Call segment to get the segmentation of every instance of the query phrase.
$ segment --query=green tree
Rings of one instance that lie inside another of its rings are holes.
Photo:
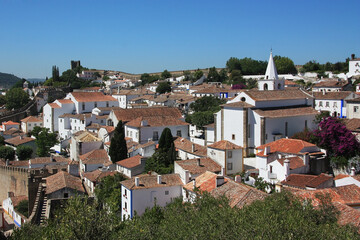
[[[115,129],[114,136],[112,137],[109,152],[110,157],[113,163],[117,162],[124,159],[128,158],[128,154],[126,142],[125,137],[125,132],[124,127],[122,121],[119,121]]]
[[[228,80],[228,78],[227,71],[225,69],[221,69],[219,73],[219,78],[220,82],[224,82]]]
[[[278,73],[281,74],[297,74],[297,70],[295,66],[293,61],[289,58],[288,57],[274,56],[274,60],[277,70]]]
[[[215,67],[211,67],[213,68],[209,68],[209,72],[207,77],[207,81],[210,82],[221,82],[220,76]]]
[[[205,111],[201,112],[196,112],[191,115],[190,116],[190,123],[194,124],[195,125],[200,128],[201,128],[206,125],[210,124],[214,122],[214,113],[210,111]],[[189,121],[188,119],[187,121]]]
[[[12,148],[8,146],[0,146],[0,158],[2,158],[8,160],[13,160],[15,156],[15,150]]]
[[[127,178],[124,175],[120,173],[116,173],[116,174],[112,176],[110,175],[105,177],[101,179],[100,183],[96,185],[95,192],[96,198],[99,202],[102,205],[107,207],[111,212],[116,213],[117,213],[121,212],[121,183],[119,183]]]
[[[60,81],[63,82],[65,82],[68,86],[72,84],[74,82],[79,81],[79,79],[76,75],[76,72],[74,70],[68,69],[70,70],[67,70],[63,72],[61,78],[60,76]]]
[[[231,57],[226,63],[226,67],[229,73],[230,73],[234,70],[239,70],[241,73],[241,64],[240,59],[239,59],[235,57]]]
[[[171,87],[170,83],[166,81],[167,82],[163,82],[159,83],[157,89],[156,87],[156,92],[160,94],[166,93],[167,92],[171,92]]]
[[[168,70],[165,69],[161,74],[161,78],[164,79],[171,78],[172,75],[171,74]]]
[[[165,167],[166,166],[170,166],[168,165],[173,164],[176,159],[176,153],[173,140],[173,136],[170,129],[166,127],[164,130],[163,130],[158,143],[158,151],[160,151],[166,153],[167,157],[166,162],[164,162]]]
[[[1,94],[0,97],[0,106],[2,106],[6,104],[6,97],[5,96]]]
[[[22,202],[21,200],[15,208],[16,210],[26,217],[29,217],[28,202],[28,200],[23,200]]]
[[[196,81],[201,78],[204,74],[203,71],[202,72],[199,68],[197,71],[195,71],[193,75],[194,75],[194,81]]]
[[[52,78],[54,82],[60,81],[59,70],[59,69],[55,64],[52,68]]]
[[[58,143],[57,137],[57,133],[53,133],[49,132],[49,129],[47,128],[34,127],[34,130],[31,132],[34,137],[35,135],[35,141],[37,148],[37,155],[40,157],[44,157],[49,155],[50,148],[54,146],[54,145]]]
[[[241,71],[239,70],[234,69],[230,74],[229,80],[234,84],[245,84],[246,82],[246,81],[242,76]]]
[[[6,108],[11,110],[12,109],[18,109],[26,105],[29,101],[29,97],[27,93],[21,88],[15,88],[11,89],[7,92],[5,97],[6,99]]]
[[[16,154],[19,160],[26,160],[31,158],[33,151],[33,149],[31,147],[27,146],[18,146],[16,150]]]
[[[240,59],[241,69],[241,73],[244,75],[255,75],[264,74],[266,70],[267,64],[267,62],[266,61],[262,61],[254,60],[250,58],[242,58],[244,59]]]
[[[5,144],[5,138],[4,137],[0,135],[0,146],[6,145]]]

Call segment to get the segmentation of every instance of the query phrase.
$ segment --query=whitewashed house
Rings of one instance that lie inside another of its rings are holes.
[[[145,168],[145,166],[146,158],[145,158],[140,155],[135,155],[135,156],[116,162],[116,171],[120,172],[121,173],[130,178],[131,178],[144,172]]]
[[[312,90],[314,92],[332,92],[347,91],[351,91],[352,87],[352,85],[350,81],[343,80],[339,79],[323,79],[313,85]]]
[[[182,137],[178,137],[175,141],[174,139],[174,145],[177,150],[178,156],[181,160],[191,159],[198,158],[206,157],[207,155],[207,148],[198,144],[194,143],[187,139]]]
[[[21,120],[21,130],[26,133],[31,132],[36,126],[41,127],[43,126],[43,122],[42,118],[37,117],[33,116],[29,116]]]
[[[259,169],[259,177],[262,177],[266,182],[276,183],[285,180],[290,174],[297,173],[296,174],[313,172],[313,173],[325,171],[323,158],[325,154],[322,150],[315,145],[298,139],[288,139],[284,138],[273,142],[267,143],[256,148],[261,151],[256,154],[256,168]]]
[[[352,119],[355,118],[359,119],[360,117],[360,98],[355,98],[351,99],[347,99],[346,102],[346,115],[348,119]],[[356,95],[360,96],[357,94],[356,94]]]
[[[355,54],[352,54],[351,59],[349,62],[349,73],[348,71],[347,76],[351,77],[353,76],[360,75],[360,58],[355,58]]]
[[[116,174],[116,172],[112,171],[106,171],[108,170],[103,171],[103,169],[98,169],[91,172],[86,172],[82,174],[84,185],[86,185],[88,189],[93,196],[96,185],[100,182],[102,178],[109,176],[112,176]]]
[[[67,113],[75,113],[74,102],[68,99],[58,99],[51,103],[46,104],[43,108],[43,125],[44,127],[49,129],[51,132],[55,132],[59,130],[58,120],[60,115]]]
[[[137,142],[142,144],[148,142],[150,138],[152,141],[157,142],[161,136],[162,132],[165,128],[169,128],[173,136],[183,137],[187,137],[189,133],[188,130],[188,126],[189,124],[177,118],[169,116],[154,116],[150,117],[139,117],[130,121],[125,124],[125,136],[133,139],[133,141]]]
[[[224,174],[227,175],[233,174],[240,173],[244,170],[243,155],[243,148],[237,145],[225,140],[223,140],[214,143],[208,146],[207,147],[207,156],[213,160],[221,166],[224,170]]]
[[[178,174],[168,174],[164,175],[149,175],[137,177],[127,180],[121,182],[121,193],[122,195],[121,212],[122,219],[132,219],[136,210],[137,215],[142,215],[145,211],[146,208],[150,208],[155,205],[163,207],[169,203],[175,198],[182,196],[182,190],[183,182]]]
[[[100,168],[106,168],[111,166],[112,162],[105,149],[96,149],[89,152],[79,156],[79,163],[80,171],[81,173],[90,172]]]
[[[328,92],[322,91],[324,92],[314,92],[313,95],[315,99],[315,109],[321,112],[323,111],[327,111],[329,112],[331,116],[336,117],[343,118],[347,117],[347,102],[357,98],[360,96],[352,92],[348,91],[332,92]]]
[[[2,201],[2,206],[6,214],[8,214],[14,222],[17,227],[21,227],[22,225],[28,221],[28,220],[25,216],[20,213],[15,209],[18,204],[22,201],[28,201],[28,197],[23,195],[19,196],[13,196],[13,193],[10,193],[10,196]],[[3,219],[0,221],[4,221],[4,217]]]
[[[96,149],[100,149],[103,145],[103,143],[100,138],[96,137],[94,133],[89,132],[85,131],[78,131],[71,136],[70,151],[70,159],[78,161],[79,159],[79,155],[82,155]]]
[[[240,92],[237,96],[226,104],[222,105],[220,111],[215,114],[214,133],[216,141],[226,140],[245,148],[245,155],[256,152],[253,149],[263,144],[268,143],[280,138],[290,137],[306,128],[312,129],[316,126],[313,121],[318,113],[313,107],[313,97],[300,89],[284,89],[281,80],[277,79],[276,68],[273,60],[269,60],[264,81],[258,90],[249,90]],[[271,84],[277,89],[276,83],[280,84],[280,90],[272,90]],[[266,83],[268,87],[266,91]]]
[[[69,173],[64,171],[61,171],[57,173],[46,178],[46,189],[45,193],[47,197],[47,199],[66,199],[70,197],[74,197],[79,195],[83,195],[86,193],[81,180],[80,178],[70,175]]]

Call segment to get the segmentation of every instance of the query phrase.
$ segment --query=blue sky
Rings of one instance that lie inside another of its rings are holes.
[[[62,73],[70,67],[70,60],[81,60],[81,65],[91,68],[125,71],[131,73],[156,72],[166,69],[171,70],[191,69],[211,67],[224,67],[230,57],[250,57],[257,60],[267,60],[272,47],[274,55],[288,56],[297,64],[303,64],[310,60],[316,60],[321,63],[343,61],[353,53],[360,57],[359,45],[360,41],[360,0],[341,1],[329,0],[282,0],[247,1],[237,0],[208,1],[196,0],[189,1],[159,0],[101,0],[31,0],[0,0],[0,72],[11,73],[20,77],[29,78],[51,76],[51,65],[57,65]]]

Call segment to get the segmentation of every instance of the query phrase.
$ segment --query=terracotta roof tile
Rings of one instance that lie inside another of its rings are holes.
[[[242,149],[242,147],[232,143],[226,140],[222,140],[217,142],[216,142],[208,146],[208,147],[218,149],[225,150],[238,149]]]
[[[236,207],[241,208],[246,205],[250,205],[253,202],[257,200],[261,200],[265,199],[268,195],[266,193],[249,186],[244,184],[235,182],[236,181],[229,180],[229,181],[222,185],[212,190],[211,193],[214,197],[220,197],[224,195],[229,199],[229,203],[231,207]]]
[[[356,131],[360,131],[360,119],[354,118],[352,119],[343,119],[343,122],[348,130],[355,132]]]
[[[97,102],[108,101],[117,101],[115,98],[109,95],[105,95],[101,92],[72,92],[71,95],[75,98],[77,102],[92,102],[99,101]]]
[[[297,139],[291,139],[283,138],[257,147],[257,149],[265,149],[265,147],[270,146],[270,151],[271,153],[278,152],[288,153],[299,154],[306,147],[312,147],[317,146],[308,142]]]
[[[136,127],[138,128],[143,127],[165,126],[174,126],[185,125],[189,125],[189,123],[187,123],[171,116],[153,116],[149,117],[139,117],[130,121],[125,125],[129,126]],[[142,127],[142,122],[146,124],[143,126]]]
[[[221,106],[228,107],[246,108],[249,108],[254,107],[253,105],[240,101],[236,102],[234,102],[221,105]]]
[[[58,102],[62,104],[73,104],[74,102],[70,99],[57,99]]]
[[[154,188],[172,186],[182,186],[183,184],[179,175],[177,174],[167,174],[161,176],[161,182],[163,183],[159,184],[157,182],[157,176],[151,175],[140,176],[139,179],[139,187],[135,186],[135,178],[129,179],[131,180],[126,180],[121,182],[122,185],[129,189],[137,189],[150,188]]]
[[[81,192],[85,192],[85,191],[80,178],[73,176],[68,173],[64,171],[60,171],[60,172],[46,178],[46,194],[49,194],[57,191],[64,188],[68,188],[76,190]]]
[[[313,94],[316,100],[342,100],[351,95],[354,92],[348,91],[341,91],[337,92],[326,92],[324,95],[323,92],[313,92]]]
[[[296,169],[302,167],[304,167],[305,166],[303,160],[304,159],[300,159],[302,158],[295,156],[297,157],[291,157],[278,159],[277,161],[282,165],[284,165],[284,162],[287,158],[290,162],[290,168],[291,170]]]
[[[254,109],[254,112],[261,116],[269,118],[275,118],[290,117],[308,115],[317,115],[318,113],[319,112],[310,106],[299,106],[297,107],[290,107],[272,108]]]
[[[41,122],[43,121],[42,118],[40,118],[33,116],[29,116],[21,120],[21,122]]]
[[[337,175],[334,179],[335,180],[337,180],[345,178],[350,177],[350,175],[342,174]]]
[[[35,141],[35,139],[30,137],[26,137],[18,136],[16,137],[15,137],[8,139],[5,140],[5,143],[10,144],[8,145],[18,146],[22,144],[24,144],[30,142]]]
[[[325,79],[323,80],[322,80],[314,85],[313,88],[331,87],[342,87],[348,84],[348,82],[346,81],[339,81],[336,79]]]
[[[180,137],[178,137],[174,142],[174,144],[175,148],[193,154],[197,156],[201,156],[206,157],[207,155],[207,151],[206,147],[194,143],[187,139]],[[193,150],[192,147],[194,144],[194,151],[191,150]]]
[[[98,183],[96,182],[98,182],[103,178],[108,176],[112,176],[118,173],[114,171],[102,171],[98,169],[91,172],[89,172],[83,173],[83,177],[88,179],[92,182]]]
[[[275,90],[271,91],[251,90],[245,91],[245,93],[251,97],[253,99],[257,101],[281,100],[292,99],[300,99],[311,98],[311,96],[306,94],[300,90],[298,89],[290,89],[288,90]]]
[[[60,106],[58,104],[54,103],[48,103],[51,108],[60,108]]]
[[[124,167],[130,169],[135,167],[141,165],[141,159],[143,159],[144,158],[140,155],[135,155],[135,156],[116,162],[116,164]]]
[[[298,174],[290,174],[287,178],[286,180],[282,181],[282,184],[294,187],[303,188],[301,189],[306,189],[306,187],[316,188],[323,183],[333,179],[333,177],[325,174],[316,175]]]
[[[39,157],[28,160],[32,163],[30,164],[42,164],[55,163],[53,162],[60,163],[69,163],[70,161],[70,159],[69,158],[65,158],[61,156],[54,156],[50,157]]]
[[[182,117],[180,110],[176,108],[164,107],[151,107],[147,108],[139,108],[123,109],[113,110],[114,113],[117,119],[126,122],[130,121],[139,117],[163,116],[171,116],[178,119]]]
[[[95,149],[97,150],[93,150],[85,154],[79,156],[79,157],[83,164],[105,164],[111,162],[111,161],[105,149]]]
[[[19,125],[19,123],[11,121],[6,121],[8,122],[3,122],[2,125]]]
[[[201,174],[207,171],[217,173],[221,172],[221,166],[210,158],[199,158],[197,159],[192,159],[176,161],[175,163],[185,170],[187,170],[192,174]]]

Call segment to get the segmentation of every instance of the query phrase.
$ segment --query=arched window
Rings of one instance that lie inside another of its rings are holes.
[[[266,82],[264,85],[264,90],[268,90],[268,84]]]

